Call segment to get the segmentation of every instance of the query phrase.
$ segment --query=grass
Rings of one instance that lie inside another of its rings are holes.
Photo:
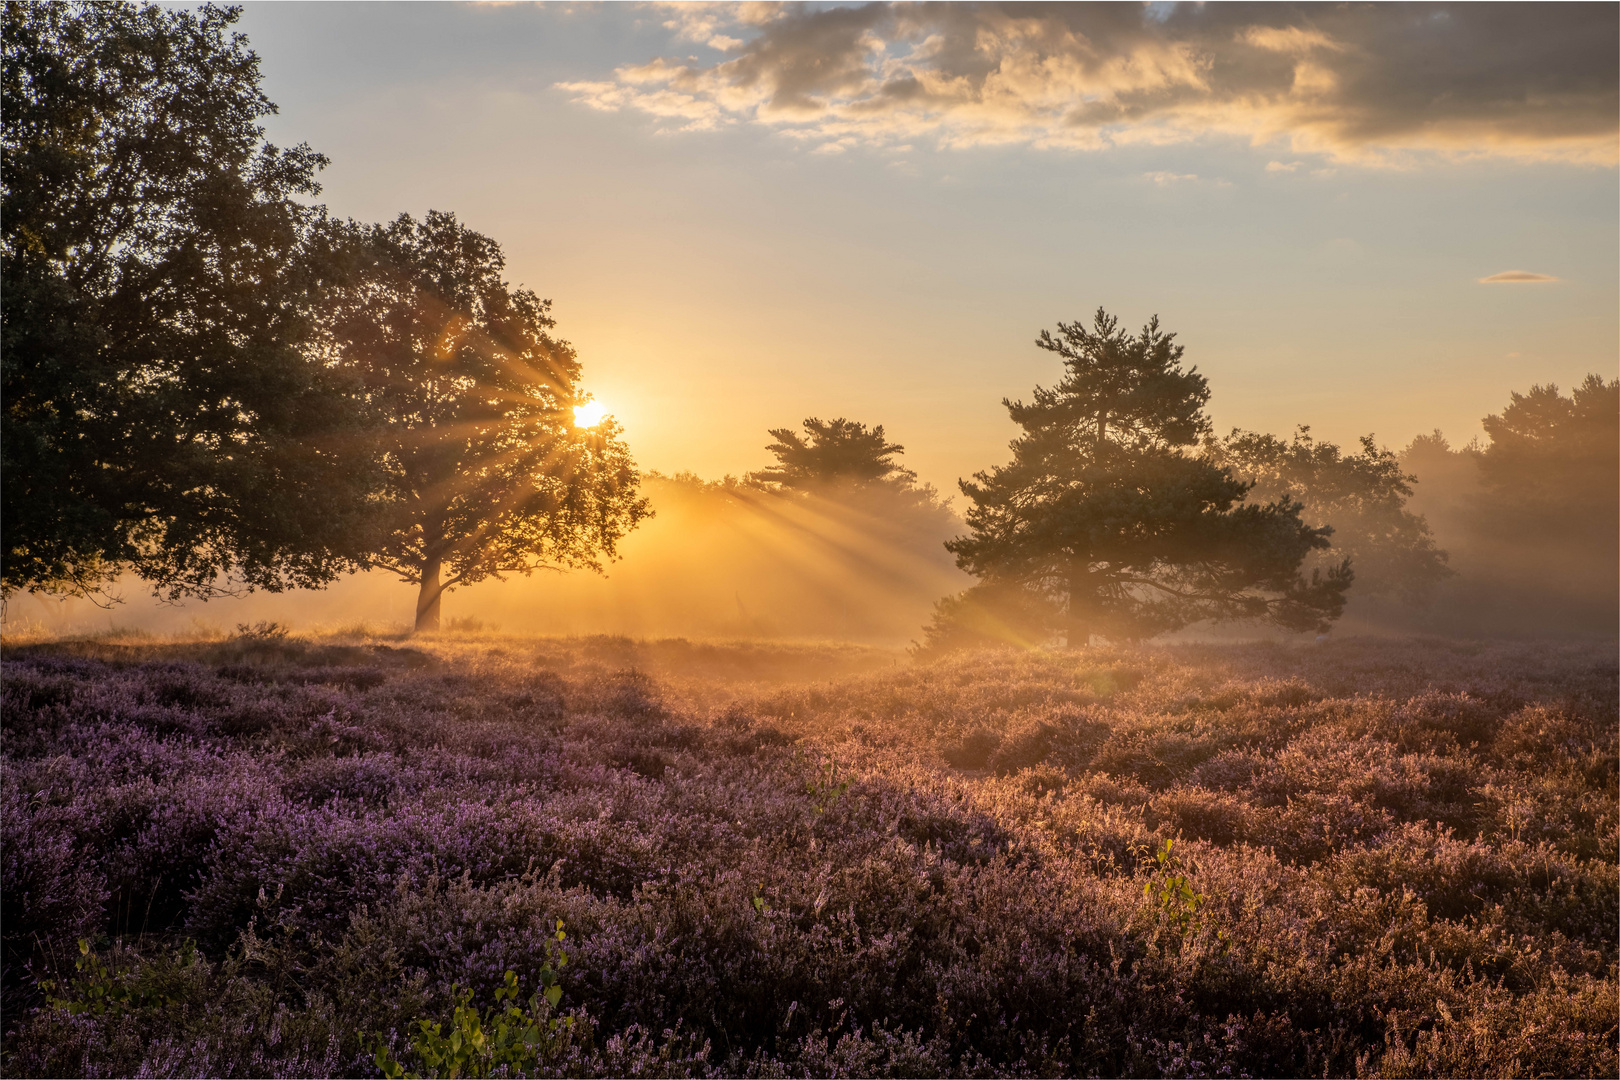
[[[421,1024],[495,1017],[496,992],[562,989],[523,1017],[545,1039],[511,1060],[533,1075],[1614,1075],[1617,1067],[1617,686],[1613,646],[1348,639],[1320,645],[1188,645],[1061,654],[988,652],[917,665],[891,650],[835,645],[521,638],[475,627],[414,639],[361,627],[302,637],[250,634],[7,643],[4,667],[4,1062],[7,1075],[378,1075],[379,1060],[423,1069]],[[553,967],[558,920],[566,927],[567,967]]]

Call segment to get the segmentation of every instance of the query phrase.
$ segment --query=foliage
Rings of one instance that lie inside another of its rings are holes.
[[[805,784],[805,789],[817,814],[824,814],[828,808],[848,791],[851,781],[847,776],[841,775],[834,760],[830,757],[826,760],[824,768]]]
[[[1183,936],[1199,927],[1207,898],[1204,893],[1195,890],[1187,868],[1179,855],[1174,852],[1174,838],[1165,838],[1153,856],[1153,864],[1148,881],[1144,883],[1142,893],[1156,913],[1163,917]]]
[[[552,1016],[563,995],[557,972],[568,960],[560,945],[565,937],[560,920],[552,940],[557,944],[555,968],[548,965],[541,970],[542,991],[530,997],[526,1010],[518,1004],[519,990],[515,971],[505,971],[504,984],[494,992],[495,1008],[481,1012],[471,1005],[472,990],[453,987],[454,1010],[447,1035],[440,1023],[420,1019],[411,1038],[412,1051],[428,1073],[407,1072],[384,1041],[378,1038],[373,1060],[385,1078],[456,1077],[482,1077],[530,1074],[538,1066],[558,1059],[571,1043],[576,1018]]]
[[[883,424],[868,428],[865,424],[840,418],[828,422],[812,416],[805,420],[803,437],[789,428],[769,429],[773,442],[765,448],[778,459],[776,465],[752,474],[749,478],[759,483],[790,489],[805,489],[840,483],[884,483],[905,488],[915,481],[915,473],[892,460],[904,451],[904,446],[887,442]]]
[[[354,565],[366,546],[357,511],[371,477],[342,451],[354,423],[340,386],[301,350],[309,331],[308,306],[323,272],[305,241],[320,212],[297,201],[320,191],[313,177],[326,160],[303,144],[286,151],[264,142],[260,119],[276,110],[261,90],[258,59],[230,29],[240,10],[206,5],[196,11],[119,3],[43,4],[7,2],[4,11],[1,237],[6,297],[0,314],[4,423],[0,428],[4,576],[0,588],[95,596],[122,570],[133,570],[170,598],[257,586],[273,590],[321,584]]]
[[[359,382],[365,413],[378,434],[383,484],[381,538],[369,562],[420,586],[417,629],[438,629],[442,591],[457,585],[543,568],[583,567],[599,571],[624,535],[649,513],[647,501],[637,494],[638,472],[611,418],[588,430],[576,426],[572,408],[585,399],[577,386],[581,368],[572,346],[551,337],[550,302],[501,280],[504,258],[495,241],[461,225],[452,214],[431,212],[420,223],[406,214],[385,226],[334,226],[324,233],[336,260],[346,259],[346,276],[322,300],[323,357]]]
[[[408,1047],[426,1017],[450,1040],[458,1004],[488,1006],[511,970],[526,992],[543,986],[559,918],[567,923],[569,1041],[529,1075],[1521,1075],[1614,1076],[1620,979],[1616,663],[1610,646],[1345,639],[1318,646],[1097,647],[1083,655],[988,651],[843,676],[783,645],[771,649],[524,638],[389,645],[285,637],[176,643],[8,645],[0,674],[0,869],[5,1075],[375,1075],[376,1031],[403,1067],[429,1072]],[[73,1000],[78,940],[103,938],[101,983],[155,991],[100,1013],[49,1007],[45,995]],[[844,793],[818,810],[808,791],[831,758]],[[520,999],[503,996],[481,1032]]]
[[[101,1014],[136,1009],[165,1009],[176,1003],[170,987],[153,978],[154,968],[139,968],[132,972],[114,970],[94,951],[86,938],[78,941],[79,958],[75,962],[76,976],[65,982],[44,978],[40,983],[48,1007],[63,1010],[71,1014]],[[181,969],[190,968],[200,962],[193,942],[187,940],[180,947],[176,960]],[[62,990],[66,996],[56,996]]]
[[[952,651],[1001,645],[1023,648],[1034,648],[1045,644],[1052,638],[1052,630],[1059,622],[1056,606],[1039,591],[1011,582],[981,582],[958,594],[941,598],[937,603],[921,642],[915,645],[916,656],[935,657]]]
[[[1481,421],[1491,440],[1478,459],[1489,502],[1479,508],[1482,526],[1518,540],[1534,540],[1551,535],[1568,539],[1572,531],[1587,543],[1614,549],[1615,522],[1620,513],[1620,380],[1606,380],[1593,373],[1565,397],[1554,384],[1533,386],[1527,394],[1513,393],[1506,409]]]
[[[1451,575],[1445,552],[1437,548],[1426,520],[1405,508],[1416,478],[1405,471],[1393,451],[1378,447],[1371,434],[1360,439],[1361,453],[1345,454],[1336,444],[1314,440],[1307,426],[1300,426],[1290,440],[1236,429],[1220,440],[1207,436],[1202,447],[1205,458],[1253,486],[1249,498],[1271,501],[1299,500],[1303,520],[1314,527],[1332,526],[1333,548],[1356,568],[1357,593],[1372,596],[1392,595],[1415,605],[1431,598],[1436,585]]]
[[[1243,501],[1250,487],[1224,469],[1187,451],[1209,430],[1203,410],[1210,394],[1204,377],[1180,365],[1183,349],[1152,320],[1138,336],[1119,330],[1117,320],[1098,309],[1093,326],[1060,323],[1057,337],[1044,330],[1036,344],[1064,360],[1065,376],[1055,388],[1036,387],[1031,403],[1003,402],[1024,433],[1012,443],[1013,461],[960,485],[973,504],[966,517],[972,533],[947,543],[963,569],[988,582],[1004,582],[1037,591],[1065,605],[1065,629],[1070,646],[1082,645],[1099,632],[1116,639],[1140,638],[1202,620],[1263,619],[1291,629],[1323,628],[1342,611],[1351,576],[1348,562],[1303,576],[1299,568],[1309,554],[1327,548],[1330,530],[1303,524],[1299,504],[1285,499],[1257,505]]]

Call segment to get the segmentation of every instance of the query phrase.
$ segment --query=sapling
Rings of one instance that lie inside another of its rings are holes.
[[[419,1031],[411,1035],[411,1047],[426,1072],[408,1072],[381,1036],[375,1037],[373,1059],[384,1077],[394,1080],[425,1077],[484,1077],[527,1073],[542,1062],[556,1059],[571,1042],[576,1018],[554,1016],[561,999],[560,969],[568,963],[562,944],[566,937],[561,919],[557,921],[555,933],[547,939],[547,963],[540,969],[540,991],[529,998],[526,1009],[518,1004],[520,991],[515,971],[506,970],[503,985],[494,992],[495,1007],[481,1011],[473,1005],[471,988],[452,987],[454,1009],[448,1025],[422,1018],[414,1022]]]

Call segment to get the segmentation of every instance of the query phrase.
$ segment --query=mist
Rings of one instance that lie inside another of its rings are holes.
[[[642,482],[656,515],[627,537],[605,573],[545,571],[454,589],[443,602],[446,631],[560,635],[841,640],[902,646],[918,634],[936,600],[971,584],[941,545],[964,528],[954,511],[924,490],[852,485],[780,494],[732,481],[709,483],[689,474],[670,477],[652,473]],[[123,578],[113,592],[121,601],[102,608],[88,600],[18,594],[6,609],[7,633],[82,634],[117,630],[165,634],[231,631],[238,625],[272,621],[295,630],[394,632],[410,627],[417,588],[377,571],[345,577],[326,589],[171,603],[159,602],[138,579]]]
[[[942,545],[967,528],[951,502],[912,482],[807,482],[800,486],[650,473],[642,482],[655,515],[627,536],[605,573],[548,570],[455,588],[444,601],[445,632],[662,638],[842,641],[899,648],[917,640],[939,600],[973,585]],[[1454,447],[1441,431],[1418,437],[1396,455],[1411,488],[1404,509],[1419,516],[1444,558],[1444,577],[1415,596],[1378,588],[1376,561],[1366,559],[1337,633],[1429,633],[1460,637],[1613,637],[1620,608],[1620,384],[1594,375],[1565,395],[1556,385],[1535,386],[1483,421],[1490,440]],[[156,600],[140,579],[123,577],[101,602],[18,592],[5,605],[7,636],[97,635],[111,632],[214,635],[266,622],[301,632],[404,634],[411,625],[417,588],[383,571],[347,576],[327,588],[170,603]],[[1277,637],[1277,632],[1245,624],[1194,624],[1175,635],[1176,639]],[[1332,499],[1328,488],[1295,492],[1315,525],[1355,510],[1312,513],[1313,498]]]
[[[1478,449],[1453,448],[1441,437],[1419,438],[1402,453],[1402,465],[1418,478],[1409,507],[1426,518],[1440,547],[1447,551],[1456,576],[1441,585],[1430,603],[1415,610],[1352,602],[1347,623],[1466,636],[1613,636],[1620,621],[1620,508],[1617,504],[1617,458],[1568,463],[1536,480],[1522,499],[1505,498],[1486,487]]]

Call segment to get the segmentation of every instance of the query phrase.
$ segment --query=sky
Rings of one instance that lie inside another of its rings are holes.
[[[586,387],[618,418],[642,467],[714,478],[767,466],[766,430],[814,416],[881,423],[924,479],[951,493],[958,478],[1003,462],[1015,430],[1000,403],[1060,378],[1056,358],[1033,347],[1038,331],[1106,309],[1134,328],[1156,313],[1211,384],[1214,425],[1288,433],[1299,423],[1340,444],[1369,432],[1393,448],[1434,427],[1465,443],[1516,389],[1617,371],[1617,334],[1617,9],[1614,5],[1146,6],[249,3],[239,25],[261,57],[272,142],[309,144],[329,157],[321,200],[338,216],[374,221],[444,209],[503,245],[510,280],[552,299],[559,332],[580,350]]]

